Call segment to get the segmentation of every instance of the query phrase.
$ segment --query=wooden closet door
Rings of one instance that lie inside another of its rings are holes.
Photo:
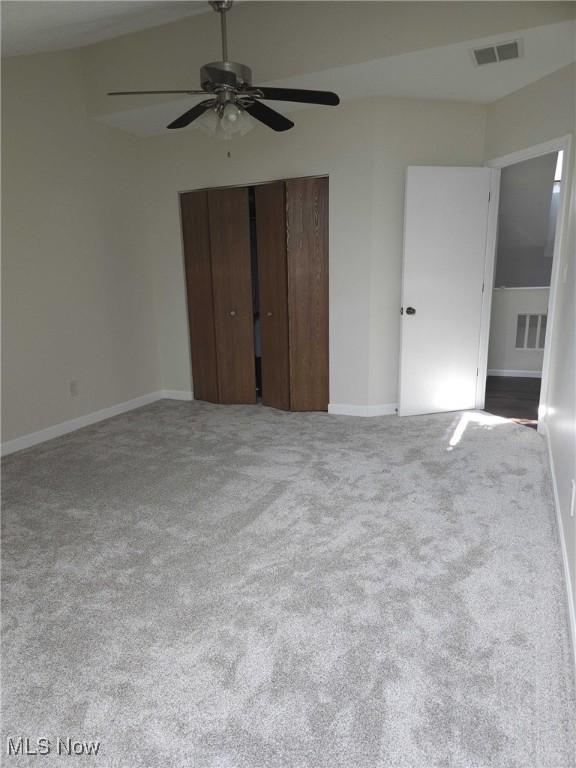
[[[208,200],[214,307],[214,317],[219,396],[221,403],[256,403],[255,363],[254,348],[248,189],[243,188],[208,190]]]
[[[260,327],[262,362],[262,401],[264,405],[286,410],[290,408],[287,285],[286,240],[286,209],[284,181],[257,186],[255,190],[258,265],[260,310]]]
[[[188,310],[194,399],[219,403],[213,301],[207,192],[200,191],[180,194]]]
[[[286,181],[288,296],[290,364],[290,385],[291,409],[297,411],[325,411],[328,407],[329,388],[328,349],[328,178],[304,178]]]

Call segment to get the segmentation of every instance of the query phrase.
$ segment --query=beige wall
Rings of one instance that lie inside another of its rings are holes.
[[[186,390],[191,386],[178,197],[178,191],[209,186],[245,184],[296,176],[328,174],[330,178],[330,403],[377,406],[397,402],[399,315],[403,220],[404,177],[407,164],[480,165],[484,138],[484,107],[476,105],[385,99],[346,104],[335,111],[320,109],[301,111],[295,115],[296,127],[289,133],[279,135],[260,127],[229,144],[220,143],[195,130],[141,141],[141,163],[146,170],[147,240],[156,264],[155,280],[163,389]]]
[[[576,276],[575,271],[576,249],[576,216],[572,178],[576,178],[574,171],[574,142],[571,157],[566,159],[565,183],[571,197],[571,209],[569,225],[564,233],[558,269],[560,277],[554,322],[556,331],[550,339],[551,370],[549,394],[545,405],[548,411],[545,419],[554,463],[564,534],[566,540],[574,599],[576,596],[576,519],[570,515],[571,482],[576,476],[576,347],[575,330]],[[576,115],[576,67],[571,65],[489,106],[488,113],[485,157],[491,159],[568,134],[574,135]]]
[[[486,130],[485,158],[492,159],[570,133],[574,130],[575,75],[576,65],[572,65],[559,70],[555,73],[488,105],[488,120]]]
[[[2,179],[3,361],[2,370],[3,408],[3,437],[5,441],[158,389],[155,331],[149,278],[142,245],[140,196],[138,192],[138,147],[132,138],[90,121],[86,113],[83,85],[76,55],[68,53],[14,58],[3,62],[3,156]],[[70,397],[69,381],[78,381],[79,396]]]

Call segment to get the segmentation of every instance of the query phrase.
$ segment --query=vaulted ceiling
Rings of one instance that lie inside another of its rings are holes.
[[[0,7],[2,24],[1,37],[3,57],[75,48],[167,23],[209,10],[206,2],[173,2],[169,0],[84,0],[58,0],[42,1],[2,0]]]
[[[289,2],[272,0],[236,4],[228,16],[230,57],[253,68],[254,83],[336,90],[344,101],[380,96],[459,100],[485,103],[494,101],[576,60],[575,7],[574,2]],[[74,0],[67,2],[2,2],[4,52],[83,46],[77,53],[85,76],[87,104],[91,116],[108,124],[141,136],[162,133],[166,125],[200,97],[107,97],[109,90],[192,89],[199,87],[199,68],[203,64],[220,58],[219,21],[205,2],[98,2]],[[479,67],[473,62],[472,48],[519,39],[522,54],[519,59]],[[282,104],[282,112],[302,106]]]

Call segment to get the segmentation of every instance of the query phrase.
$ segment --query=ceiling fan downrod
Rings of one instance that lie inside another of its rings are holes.
[[[245,65],[228,60],[228,49],[226,15],[233,5],[233,0],[209,0],[210,6],[220,15],[222,51],[222,60],[218,62],[212,62],[201,67],[200,75],[202,88],[208,92],[215,93],[220,103],[234,100],[239,91],[246,91],[252,87],[252,73],[250,68]]]
[[[227,37],[226,14],[232,6],[233,0],[209,0],[210,5],[216,12],[220,14],[221,35],[222,51],[222,60],[227,63],[228,60],[228,48]]]

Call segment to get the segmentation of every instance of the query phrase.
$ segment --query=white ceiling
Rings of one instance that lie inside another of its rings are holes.
[[[335,90],[343,101],[384,95],[411,98],[440,99],[486,103],[499,99],[573,62],[576,58],[575,42],[576,22],[568,21],[475,40],[339,67],[259,85],[270,85]],[[163,133],[166,125],[204,96],[198,96],[168,101],[152,103],[145,96],[146,104],[141,108],[123,110],[121,102],[113,102],[118,111],[100,118],[102,122],[140,136],[147,136]],[[519,59],[478,67],[472,62],[471,49],[514,39],[522,39],[523,55]],[[295,104],[267,102],[273,107],[284,113],[306,108]]]
[[[80,47],[147,28],[162,25],[189,16],[210,11],[208,3],[197,0],[97,0],[50,0],[46,1],[26,0],[2,0],[0,7],[2,56],[29,54]]]

